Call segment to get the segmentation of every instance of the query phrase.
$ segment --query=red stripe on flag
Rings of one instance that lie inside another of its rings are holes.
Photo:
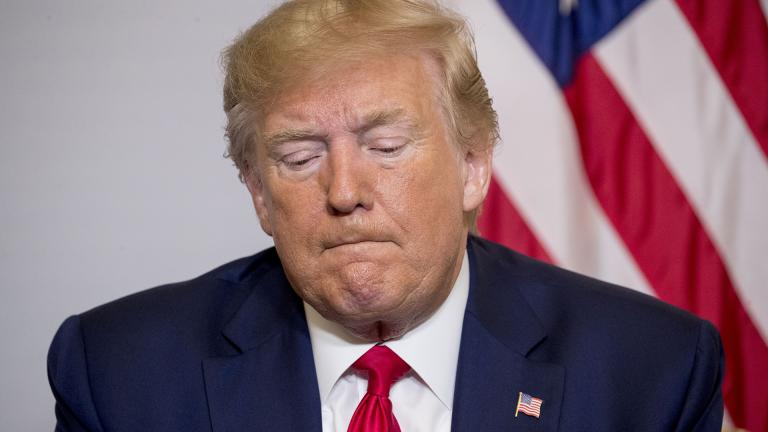
[[[713,322],[720,330],[727,359],[724,387],[724,398],[730,414],[736,425],[756,431],[768,431],[768,386],[768,349],[739,299],[726,269],[714,245],[683,193],[621,97],[594,58],[588,54],[578,64],[574,80],[565,92],[576,125],[586,172],[597,197],[605,211],[659,297]]]
[[[678,5],[694,30],[741,112],[764,153],[768,158],[768,25],[758,0],[677,0]]]
[[[484,237],[534,258],[552,263],[549,255],[528,226],[496,179],[492,177],[488,193],[484,203],[482,212],[478,222],[478,228]]]

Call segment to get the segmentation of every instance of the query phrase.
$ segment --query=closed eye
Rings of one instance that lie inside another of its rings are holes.
[[[287,160],[283,160],[284,164],[290,167],[301,167],[309,163],[313,160],[319,157],[320,156],[313,156],[311,157],[295,161]]]
[[[400,145],[402,146],[392,147],[388,147],[374,148],[374,150],[380,153],[389,154],[393,154],[398,152],[402,150],[405,146],[406,145]]]
[[[299,171],[307,168],[311,166],[322,156],[322,152],[314,150],[311,151],[303,150],[288,154],[280,159],[280,163],[290,170]]]
[[[369,144],[369,149],[377,154],[387,157],[391,157],[399,155],[406,148],[410,141],[409,139],[402,137],[394,137],[392,138],[382,138],[374,140]]]

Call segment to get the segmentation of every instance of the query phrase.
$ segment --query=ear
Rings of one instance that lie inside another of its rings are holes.
[[[245,182],[252,199],[262,229],[267,235],[272,236],[273,233],[268,209],[266,204],[268,199],[265,195],[264,185],[258,173],[253,169],[249,169],[247,174],[245,177]]]
[[[464,168],[464,185],[463,208],[464,212],[470,212],[476,210],[482,203],[488,191],[492,169],[491,164],[492,155],[491,151],[477,152],[469,150],[465,153],[463,162]]]

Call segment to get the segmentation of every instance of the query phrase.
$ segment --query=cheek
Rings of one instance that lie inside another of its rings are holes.
[[[301,245],[306,245],[311,235],[317,228],[317,224],[321,219],[321,214],[324,210],[324,203],[321,199],[322,195],[306,184],[277,184],[271,188],[272,198],[269,213],[274,232],[273,237],[276,245],[286,251],[290,251],[293,256]]]
[[[407,169],[401,170],[391,178],[382,180],[381,184],[386,188],[388,207],[394,210],[394,218],[405,231],[420,237],[444,231],[463,220],[463,190],[460,175],[454,167],[456,162],[449,158],[445,160],[432,160]]]

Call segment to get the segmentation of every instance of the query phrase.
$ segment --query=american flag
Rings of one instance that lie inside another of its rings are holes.
[[[768,0],[453,0],[452,5],[470,20],[476,35],[480,65],[500,117],[502,144],[495,154],[494,178],[479,226],[483,235],[534,257],[650,294],[714,322],[721,334],[727,361],[723,389],[728,424],[754,431],[768,431],[768,171]]]
[[[517,416],[519,412],[538,418],[540,417],[541,407],[543,402],[541,399],[533,397],[525,393],[521,392],[519,394],[519,398],[515,416]]]

